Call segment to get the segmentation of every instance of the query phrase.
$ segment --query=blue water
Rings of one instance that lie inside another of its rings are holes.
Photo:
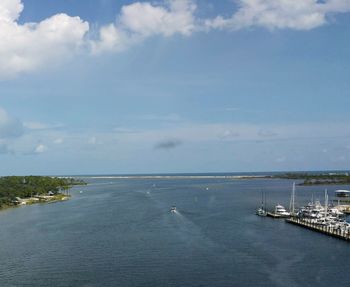
[[[283,221],[259,217],[254,214],[261,197],[261,190],[266,191],[269,206],[279,203],[288,206],[292,182],[287,180],[180,179],[90,179],[88,186],[73,188],[71,201],[59,203],[27,206],[0,212],[0,286],[203,286],[349,286],[348,260],[350,244],[346,242],[288,224]],[[313,193],[321,199],[324,187],[297,187],[297,204],[307,203]],[[168,211],[172,205],[177,205],[178,212],[173,214]],[[330,191],[339,187],[331,186]]]

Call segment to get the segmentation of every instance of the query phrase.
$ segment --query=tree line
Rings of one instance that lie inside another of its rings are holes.
[[[22,198],[27,198],[36,195],[45,195],[49,193],[56,194],[66,191],[74,185],[82,185],[86,183],[81,180],[73,178],[64,178],[44,176],[7,176],[5,177],[0,177],[0,207],[13,205],[13,203],[17,197]]]

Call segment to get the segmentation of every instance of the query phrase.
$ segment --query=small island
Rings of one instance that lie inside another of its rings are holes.
[[[74,178],[67,178],[43,176],[7,176],[5,177],[0,177],[0,209],[22,205],[39,203],[60,201],[70,199],[69,190],[72,186],[79,185],[86,185],[84,181]]]

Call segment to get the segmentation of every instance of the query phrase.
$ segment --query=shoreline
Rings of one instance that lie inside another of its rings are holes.
[[[146,176],[138,175],[132,175],[128,176],[81,176],[78,178],[91,179],[251,179],[266,178],[270,178],[272,179],[273,177],[266,175],[241,175],[243,176],[235,175],[144,175]]]
[[[42,199],[36,197],[32,198],[23,198],[22,201],[23,199],[22,203],[13,205],[7,205],[0,207],[0,212],[3,211],[14,208],[18,208],[20,207],[33,205],[38,204],[49,204],[67,201],[71,198],[71,195],[62,194],[59,194],[55,195],[51,196],[53,197],[48,197],[45,199],[42,198]]]

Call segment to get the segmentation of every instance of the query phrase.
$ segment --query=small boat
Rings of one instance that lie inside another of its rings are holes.
[[[258,208],[260,209],[257,209],[256,214],[259,216],[267,216],[267,212],[262,208]]]
[[[267,211],[265,210],[265,206],[266,196],[262,191],[262,196],[261,207],[256,210],[256,215],[261,216],[267,216]]]
[[[290,213],[286,211],[286,210],[282,205],[278,204],[275,207],[275,212],[273,213],[279,217],[289,217],[290,215]]]
[[[176,211],[176,206],[172,206],[170,210],[171,213],[175,213]]]

